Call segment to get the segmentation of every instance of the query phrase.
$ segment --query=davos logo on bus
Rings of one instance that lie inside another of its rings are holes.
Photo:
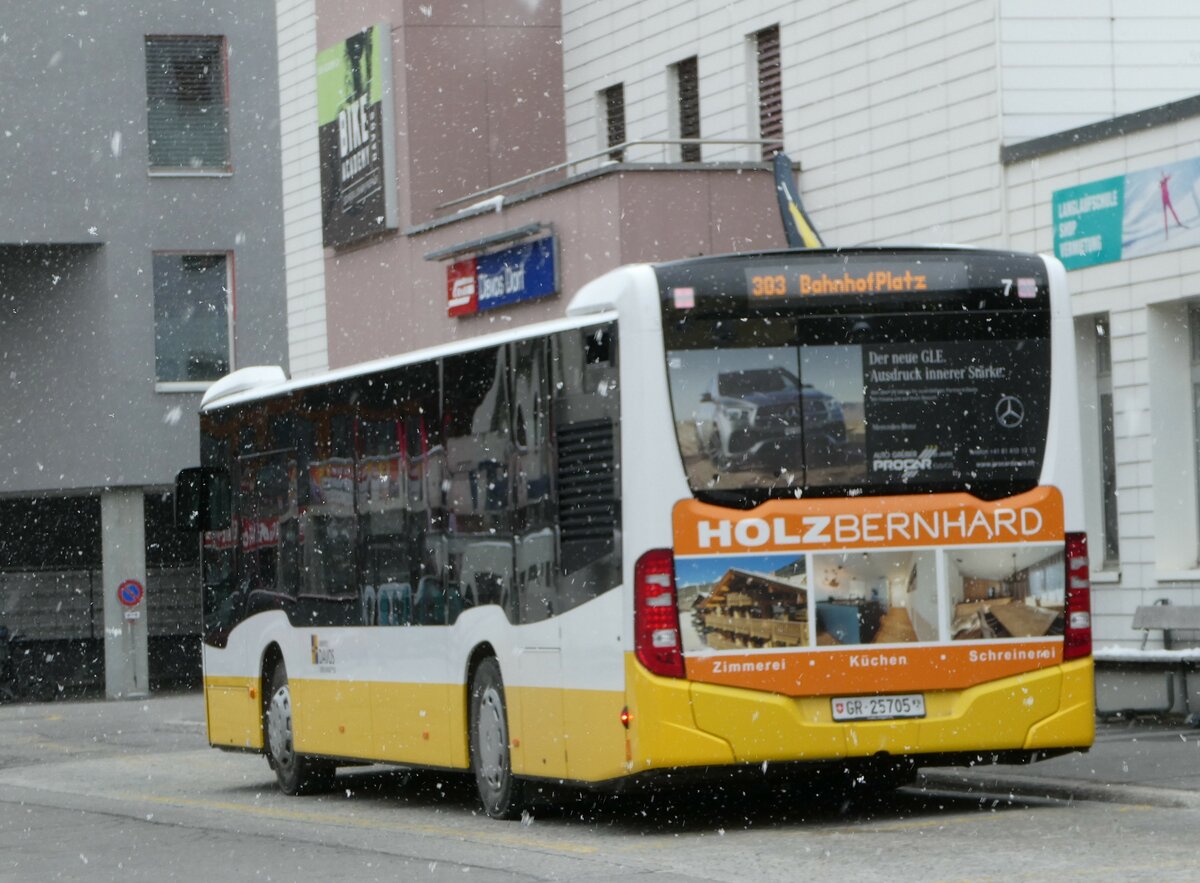
[[[453,317],[470,315],[523,301],[557,294],[556,242],[553,235],[501,251],[455,262],[447,270],[448,315]]]

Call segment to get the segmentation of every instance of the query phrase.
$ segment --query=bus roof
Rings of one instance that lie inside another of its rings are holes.
[[[817,259],[841,256],[851,256],[886,255],[917,252],[939,252],[949,254],[959,253],[979,255],[993,254],[998,255],[1027,254],[1033,253],[1009,249],[995,249],[966,245],[934,244],[883,244],[814,248],[786,248],[705,255],[649,264],[655,269],[689,267],[737,259],[753,260],[761,258],[806,257]]]
[[[199,411],[206,412],[233,405],[289,394],[295,391],[353,378],[366,376],[398,367],[516,341],[535,335],[548,334],[602,324],[616,319],[617,313],[612,310],[546,321],[517,327],[494,333],[451,342],[299,378],[288,379],[285,372],[277,366],[250,366],[234,371],[214,383],[203,396]]]

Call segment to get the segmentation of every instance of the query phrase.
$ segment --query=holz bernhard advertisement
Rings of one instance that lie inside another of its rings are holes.
[[[1003,501],[984,502],[962,493],[847,499],[772,500],[752,510],[731,510],[688,499],[676,504],[673,517],[679,614],[688,678],[696,681],[765,690],[795,696],[959,689],[1061,663],[1065,589],[1062,499],[1056,488],[1043,487]]]
[[[318,109],[323,241],[326,246],[342,246],[397,227],[394,136],[395,128],[391,87],[390,26],[378,23],[317,54]]]

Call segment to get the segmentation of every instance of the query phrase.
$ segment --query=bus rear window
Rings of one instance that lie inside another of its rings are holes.
[[[962,316],[943,313],[929,314],[694,317],[667,328],[667,364],[678,442],[691,487],[698,497],[725,504],[753,505],[769,497],[967,491],[988,499],[1033,487],[1038,479],[1046,436],[1049,390],[1048,323],[1044,314]]]

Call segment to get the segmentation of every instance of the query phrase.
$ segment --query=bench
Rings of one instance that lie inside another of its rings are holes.
[[[1144,648],[1151,630],[1161,630],[1163,634],[1164,648],[1168,650],[1196,648],[1200,639],[1200,606],[1171,605],[1164,600],[1151,605],[1138,606],[1134,611],[1133,628],[1147,631],[1142,641]],[[1192,635],[1182,635],[1181,632],[1192,632]]]
[[[1191,712],[1189,701],[1188,672],[1200,662],[1200,606],[1172,605],[1165,598],[1150,605],[1137,606],[1131,627],[1144,632],[1140,651],[1108,654],[1108,661],[1126,665],[1147,664],[1169,665],[1166,674],[1166,704],[1162,708],[1126,711],[1122,714],[1167,714],[1175,707],[1175,673],[1179,674],[1182,686],[1183,706],[1188,725],[1200,727],[1200,713]],[[1147,651],[1146,646],[1152,631],[1161,631],[1163,651]]]

